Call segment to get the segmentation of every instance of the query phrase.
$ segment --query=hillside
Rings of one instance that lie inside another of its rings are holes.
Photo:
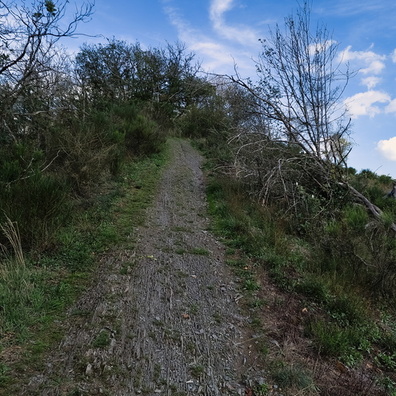
[[[97,394],[119,395],[156,394],[203,394],[207,395],[234,394],[243,388],[239,381],[242,373],[252,368],[244,363],[245,349],[249,343],[245,326],[248,319],[241,314],[236,302],[238,294],[237,286],[224,263],[224,249],[207,230],[208,224],[201,167],[202,159],[186,141],[170,140],[171,159],[164,172],[153,206],[149,209],[145,225],[130,231],[130,238],[136,241],[136,249],[116,245],[102,257],[92,285],[70,309],[62,324],[64,335],[59,343],[45,353],[41,371],[34,372],[27,367],[12,392],[22,395]]]

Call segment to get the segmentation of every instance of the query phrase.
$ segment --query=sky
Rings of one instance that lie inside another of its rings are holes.
[[[169,43],[183,42],[189,51],[193,52],[205,71],[220,74],[233,74],[235,65],[241,77],[255,77],[255,62],[261,50],[259,39],[265,39],[276,25],[284,26],[284,18],[296,11],[299,2],[294,0],[112,0],[96,0],[91,21],[79,26],[78,31],[91,36],[82,36],[78,38],[65,40],[63,44],[72,51],[77,51],[82,43],[105,43],[107,38],[114,38],[132,43],[139,42],[143,48],[148,47],[163,48]],[[351,137],[353,148],[350,154],[348,164],[358,170],[367,169],[396,178],[396,2],[392,0],[311,0],[311,17],[314,27],[317,22],[325,25],[338,45],[339,59],[349,63],[350,70],[355,72],[342,98],[347,105],[352,122]]]

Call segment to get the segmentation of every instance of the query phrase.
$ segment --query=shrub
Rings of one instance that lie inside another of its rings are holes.
[[[347,225],[352,229],[359,232],[364,232],[365,227],[369,221],[369,217],[367,212],[363,206],[357,205],[347,207],[344,211],[344,218]]]
[[[163,145],[166,139],[166,134],[162,132],[158,124],[148,116],[142,112],[136,104],[128,104],[116,105],[110,110],[113,126],[124,138],[124,143],[128,152],[134,155],[147,155],[160,152]]]
[[[69,190],[66,184],[50,174],[43,174],[38,171],[29,177],[17,180],[3,187],[0,191],[0,204],[3,211],[0,215],[1,223],[5,222],[5,216],[17,223],[20,232],[22,245],[25,249],[31,248],[44,249],[50,246],[54,232],[61,224],[63,224],[69,213],[69,208],[67,199]]]
[[[317,347],[324,355],[332,357],[342,358],[349,355],[353,350],[356,345],[356,340],[354,336],[353,329],[349,329],[343,328],[336,324],[330,323],[320,319],[318,319],[310,324],[310,331],[313,337],[316,341]]]

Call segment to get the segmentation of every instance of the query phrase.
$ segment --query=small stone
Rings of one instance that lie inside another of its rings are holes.
[[[87,368],[86,366],[85,374],[88,376],[92,375],[93,370],[92,365],[93,364],[88,363]]]

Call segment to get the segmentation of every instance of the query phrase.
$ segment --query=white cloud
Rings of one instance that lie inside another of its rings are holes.
[[[309,45],[309,53],[311,56],[315,55],[316,52],[323,52],[330,48],[332,46],[337,44],[337,41],[333,40],[326,40],[326,41]]]
[[[258,38],[260,37],[258,33],[251,29],[245,26],[240,26],[236,27],[227,25],[224,19],[224,14],[234,8],[234,0],[212,0],[210,7],[210,19],[213,25],[214,30],[222,37],[226,39],[238,42],[242,44],[248,44],[252,45],[257,44]]]
[[[230,51],[224,46],[218,43],[208,40],[206,41],[198,41],[190,45],[191,50],[195,51],[204,57],[205,59],[203,66],[206,71],[211,72],[219,72],[222,68],[224,71],[224,66],[227,65],[228,66],[233,64],[233,60],[231,56]]]
[[[391,54],[391,58],[394,64],[395,62],[396,64],[396,50],[395,48]]]
[[[371,62],[370,60],[368,67],[366,68],[360,69],[360,72],[364,74],[370,74],[368,73],[376,74],[380,74],[385,67],[385,66],[384,62],[377,60],[372,60]]]
[[[382,80],[381,78],[373,76],[369,77],[367,77],[362,79],[362,84],[366,86],[370,90],[380,83]]]
[[[366,74],[371,73],[376,74],[380,74],[385,67],[386,55],[381,55],[376,53],[372,51],[351,51],[352,46],[348,46],[345,50],[341,51],[340,56],[340,61],[346,62],[356,61],[367,67],[360,69],[360,73]]]
[[[367,115],[370,117],[374,117],[375,115],[384,112],[381,108],[375,105],[377,103],[387,103],[391,102],[390,95],[384,92],[380,91],[371,90],[366,92],[356,94],[346,99],[345,103],[352,118],[356,118]]]
[[[377,149],[380,153],[382,155],[387,159],[391,160],[392,161],[396,161],[396,137],[393,137],[387,140],[380,140],[377,144]]]
[[[386,106],[385,111],[387,113],[396,113],[396,99],[394,99]]]
[[[254,63],[250,60],[250,54],[246,51],[240,49],[236,50],[235,47],[224,44],[217,40],[208,36],[207,32],[203,33],[198,29],[191,27],[180,15],[177,9],[167,6],[164,9],[169,18],[172,25],[177,29],[180,40],[186,44],[188,48],[196,54],[199,58],[203,59],[202,66],[204,70],[208,72],[230,74],[234,74],[234,63],[237,63],[239,69],[247,73],[248,75],[254,73],[255,69]],[[227,9],[225,4],[233,1],[227,1],[225,2],[218,2],[218,11]],[[237,57],[235,60],[231,55],[237,53]]]

